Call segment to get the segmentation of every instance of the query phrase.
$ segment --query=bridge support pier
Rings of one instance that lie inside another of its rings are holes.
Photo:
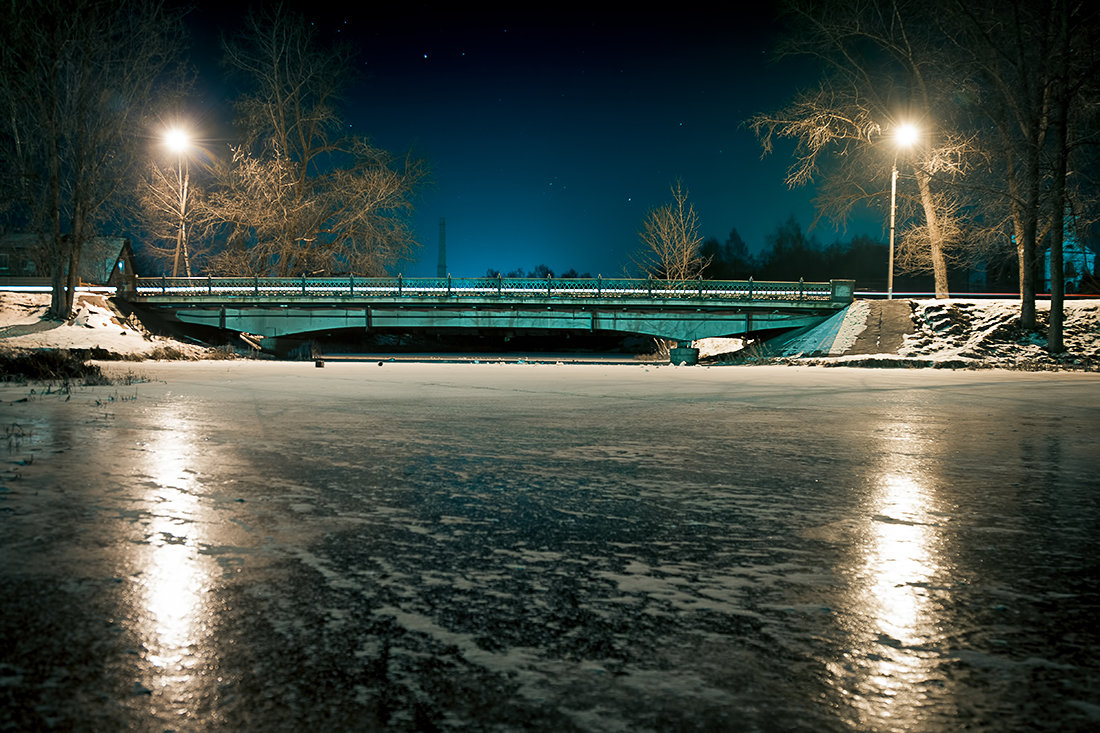
[[[678,341],[675,346],[670,349],[670,363],[674,365],[680,365],[690,366],[698,364],[699,349],[692,347],[692,341]]]

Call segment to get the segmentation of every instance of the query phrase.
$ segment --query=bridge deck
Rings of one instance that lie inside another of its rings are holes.
[[[685,340],[740,333],[767,328],[794,328],[825,318],[852,301],[854,281],[800,282],[714,281],[710,280],[670,281],[649,279],[397,278],[136,278],[123,297],[137,304],[173,311],[178,320],[269,336],[276,336],[339,328],[576,328],[627,331]]]
[[[194,300],[203,296],[215,296],[219,299],[282,299],[288,296],[340,297],[361,299],[423,297],[500,298],[525,299],[539,297],[601,299],[721,299],[797,302],[808,301],[852,301],[852,281],[836,280],[825,282],[783,282],[702,280],[670,281],[654,279],[471,278],[397,278],[269,278],[265,277],[201,278],[136,278],[127,298],[141,302],[163,302],[176,299]]]

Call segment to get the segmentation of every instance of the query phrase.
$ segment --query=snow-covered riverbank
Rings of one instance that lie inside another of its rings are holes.
[[[697,343],[703,357],[716,357],[720,361],[742,363],[764,360],[773,362],[841,366],[930,366],[1100,370],[1100,299],[1067,302],[1064,335],[1066,354],[1051,355],[1046,351],[1044,335],[1050,304],[1039,302],[1040,334],[1024,332],[1019,326],[1019,303],[1013,300],[908,300],[912,313],[894,324],[876,320],[882,301],[857,301],[843,314],[767,353],[750,348],[740,353],[741,339],[710,339]],[[148,333],[140,324],[118,316],[105,295],[83,293],[78,296],[75,318],[67,322],[44,320],[50,296],[43,293],[0,292],[0,350],[70,349],[109,354],[120,359],[200,359],[225,355],[208,348]],[[882,344],[901,344],[881,350],[854,347],[873,320],[875,327],[892,331],[883,335]]]

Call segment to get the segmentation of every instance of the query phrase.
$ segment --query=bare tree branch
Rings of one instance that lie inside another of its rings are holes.
[[[642,247],[635,257],[636,265],[649,276],[674,281],[683,281],[696,278],[701,274],[708,262],[701,254],[702,237],[699,233],[697,215],[693,205],[688,200],[688,193],[678,180],[671,188],[673,200],[669,203],[651,210],[644,220],[640,236]]]
[[[141,152],[141,131],[160,84],[173,65],[182,35],[178,13],[168,13],[157,0],[87,0],[31,0],[6,4],[0,12],[0,97],[10,118],[11,137],[4,136],[0,156],[18,178],[18,213],[23,225],[43,233],[44,257],[53,283],[52,316],[68,317],[79,275],[82,246],[96,234],[122,196]]]
[[[277,8],[249,17],[247,34],[226,45],[227,62],[245,74],[253,87],[237,104],[245,134],[244,143],[232,149],[232,157],[206,203],[207,222],[229,226],[231,245],[211,260],[211,266],[219,272],[286,275],[319,272],[376,275],[411,256],[417,245],[407,221],[414,192],[426,177],[425,164],[411,157],[397,158],[360,137],[346,135],[337,108],[339,94],[348,76],[348,51],[322,47],[310,26],[301,18]]]

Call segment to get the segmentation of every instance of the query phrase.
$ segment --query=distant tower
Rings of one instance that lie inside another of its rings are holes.
[[[438,260],[437,271],[437,277],[442,278],[448,276],[446,261],[446,245],[445,218],[441,218],[439,225]]]

